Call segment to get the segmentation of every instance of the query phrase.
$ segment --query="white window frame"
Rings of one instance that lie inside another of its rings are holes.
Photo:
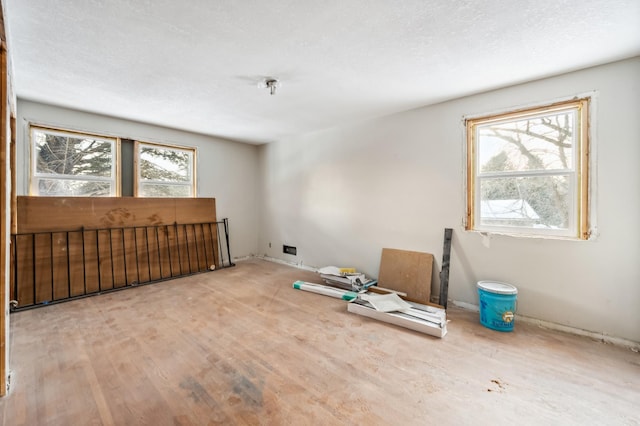
[[[29,125],[31,164],[29,187],[29,194],[33,196],[51,196],[39,193],[39,183],[40,179],[58,180],[71,180],[93,182],[106,182],[110,183],[111,190],[109,195],[97,196],[95,197],[114,197],[120,195],[120,185],[119,162],[120,142],[119,138],[105,136],[93,134],[53,128],[35,125]],[[78,138],[86,138],[110,143],[112,151],[111,177],[107,177],[86,175],[71,175],[47,173],[38,172],[37,167],[38,156],[37,155],[35,132]],[[65,194],[60,196],[78,196],[82,197],[82,195]]]
[[[471,231],[533,237],[542,237],[586,240],[591,237],[590,220],[590,172],[589,108],[591,97],[585,97],[551,104],[493,115],[465,119],[466,139],[466,208],[465,229]],[[566,111],[574,111],[576,124],[574,138],[575,143],[572,149],[572,169],[524,171],[480,172],[478,164],[478,128],[487,124],[504,123],[543,116]],[[530,177],[543,177],[546,176],[568,176],[570,181],[569,187],[571,204],[568,229],[554,229],[480,224],[481,195],[480,188],[483,179],[501,177],[509,178]]]
[[[134,173],[135,177],[134,188],[134,196],[136,197],[145,198],[146,196],[141,194],[140,187],[141,184],[150,184],[172,186],[185,186],[190,187],[190,195],[182,198],[193,198],[197,197],[196,178],[196,154],[197,152],[195,147],[191,147],[136,141],[134,143]],[[187,152],[191,153],[191,174],[189,182],[175,182],[167,181],[142,179],[141,174],[141,168],[139,163],[140,159],[140,152],[143,147],[158,148],[167,150]]]

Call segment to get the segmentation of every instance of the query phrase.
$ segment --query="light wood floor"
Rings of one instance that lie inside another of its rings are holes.
[[[0,403],[0,418],[5,425],[151,424],[156,425],[259,424],[315,425],[331,424],[404,425],[640,424],[640,355],[629,350],[516,322],[514,333],[496,333],[479,325],[476,313],[449,309],[449,334],[441,340],[348,313],[343,301],[290,288],[294,280],[318,281],[315,274],[259,260],[249,260],[228,269],[15,314],[11,315],[11,392]]]

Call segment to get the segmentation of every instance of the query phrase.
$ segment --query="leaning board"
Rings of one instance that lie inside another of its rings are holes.
[[[383,248],[381,258],[378,280],[378,285],[387,288],[406,293],[408,298],[419,303],[430,304],[432,270],[433,264],[433,255],[429,253],[402,250],[387,248]]]
[[[83,228],[87,229],[163,225],[201,223],[215,221],[215,198],[147,198],[125,197],[45,197],[19,196],[17,200],[17,233],[29,233],[75,230]]]

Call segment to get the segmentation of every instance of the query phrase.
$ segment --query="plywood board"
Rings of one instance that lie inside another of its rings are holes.
[[[410,299],[423,304],[430,303],[432,270],[433,264],[433,255],[429,253],[383,248],[382,253],[378,281],[379,286],[399,291],[405,292]]]
[[[87,229],[140,226],[204,223],[216,221],[215,198],[144,198],[122,197],[39,197],[19,196],[17,200],[18,233],[43,232],[75,230],[83,227]]]

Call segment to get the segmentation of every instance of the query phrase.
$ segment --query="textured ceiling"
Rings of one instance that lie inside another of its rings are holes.
[[[14,67],[14,83],[17,97],[253,143],[272,141],[358,119],[398,111],[633,56],[640,54],[640,0],[329,0],[325,1],[295,0],[4,0],[9,47]],[[274,97],[256,86],[266,76],[278,77],[283,84]]]

